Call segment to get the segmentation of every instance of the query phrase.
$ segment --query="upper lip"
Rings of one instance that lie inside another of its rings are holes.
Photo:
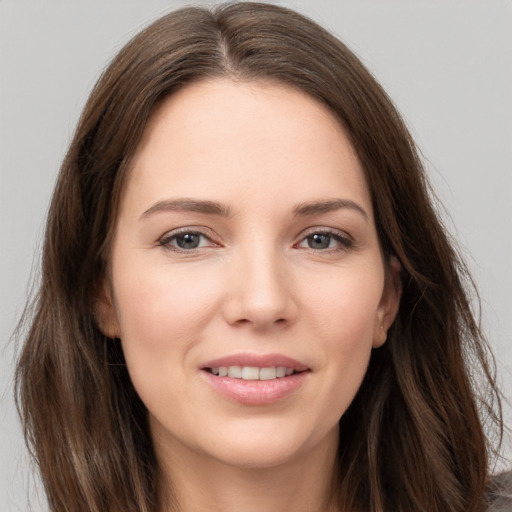
[[[208,361],[201,365],[201,369],[235,366],[257,367],[261,368],[276,367],[283,367],[290,368],[298,372],[308,370],[308,366],[290,357],[279,354],[257,354],[241,353],[239,354],[234,354]]]

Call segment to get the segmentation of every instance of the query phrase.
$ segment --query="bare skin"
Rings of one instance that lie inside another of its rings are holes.
[[[219,79],[192,84],[161,103],[153,114],[135,156],[124,188],[112,251],[111,276],[99,305],[103,332],[121,339],[132,383],[149,411],[150,426],[162,472],[162,487],[171,489],[183,512],[207,511],[326,511],[338,442],[338,422],[355,396],[365,374],[372,349],[383,344],[399,304],[398,269],[383,258],[376,231],[370,195],[360,162],[337,119],[321,103],[284,85],[265,83],[237,83]],[[161,512],[173,511],[168,503]]]
[[[281,466],[268,468],[243,468],[223,465],[213,458],[206,462],[203,458],[191,457],[188,450],[174,450],[169,456],[165,456],[165,446],[160,449],[162,463],[166,465],[161,485],[165,489],[174,489],[176,501],[180,504],[180,510],[190,512],[198,512],[206,510],[213,512],[229,512],[233,511],[256,512],[263,510],[271,510],[277,512],[285,512],[292,510],[299,512],[334,512],[339,510],[334,503],[328,503],[331,492],[331,476],[335,461],[332,445],[337,442],[337,435],[331,440],[326,440],[323,446],[318,447],[315,452]],[[170,499],[161,512],[174,512],[173,503]]]

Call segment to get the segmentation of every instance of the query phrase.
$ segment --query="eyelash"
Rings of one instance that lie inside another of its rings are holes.
[[[163,247],[168,250],[180,253],[190,254],[194,251],[198,249],[202,249],[204,247],[197,247],[189,249],[180,248],[172,243],[177,241],[178,237],[187,235],[198,236],[209,241],[210,245],[214,247],[219,245],[212,241],[211,236],[207,235],[202,231],[189,228],[182,228],[182,229],[169,233],[165,235],[158,241],[158,245]]]
[[[315,252],[335,252],[346,251],[354,246],[354,242],[351,237],[337,230],[321,228],[311,228],[307,233],[303,235],[300,241],[292,246],[295,248],[301,248],[311,250]],[[219,247],[220,245],[212,241],[211,237],[202,231],[189,228],[183,228],[177,231],[174,231],[165,235],[158,241],[158,245],[168,250],[179,253],[191,254],[197,250],[205,248],[200,246],[186,249],[174,245],[178,237],[187,235],[198,236],[203,239],[208,240],[209,244],[207,247]],[[301,247],[302,244],[315,235],[326,236],[330,237],[329,245],[333,238],[339,245],[336,247],[317,248],[309,247]]]
[[[354,246],[354,240],[347,234],[337,230],[322,228],[311,228],[302,238],[299,243],[295,244],[294,247],[298,247],[312,237],[316,235],[327,236],[339,243],[337,247],[329,247],[321,249],[316,249],[312,247],[304,247],[307,249],[317,252],[335,252],[346,251]]]

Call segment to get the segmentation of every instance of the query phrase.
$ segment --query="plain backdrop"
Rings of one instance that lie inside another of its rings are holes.
[[[446,209],[444,215],[449,231],[459,242],[479,287],[483,302],[482,321],[498,356],[501,383],[509,399],[512,389],[512,2],[508,0],[312,0],[275,2],[296,8],[327,27],[348,44],[379,79],[402,112],[423,153],[435,190]],[[12,398],[12,378],[14,345],[9,339],[28,294],[31,269],[37,268],[45,213],[57,172],[85,99],[104,66],[129,38],[158,15],[189,2],[156,0],[120,0],[56,1],[0,0],[0,357],[0,512],[27,511],[27,495],[32,494],[34,512],[47,509],[34,495],[37,479],[32,478]],[[505,408],[511,425],[509,407]]]

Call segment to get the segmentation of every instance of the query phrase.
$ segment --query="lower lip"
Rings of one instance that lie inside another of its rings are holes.
[[[215,391],[224,396],[245,405],[268,405],[279,401],[287,397],[299,389],[303,384],[308,376],[309,371],[300,372],[289,376],[268,380],[248,380],[226,377],[220,377],[203,370],[202,369],[201,373],[206,380]]]

